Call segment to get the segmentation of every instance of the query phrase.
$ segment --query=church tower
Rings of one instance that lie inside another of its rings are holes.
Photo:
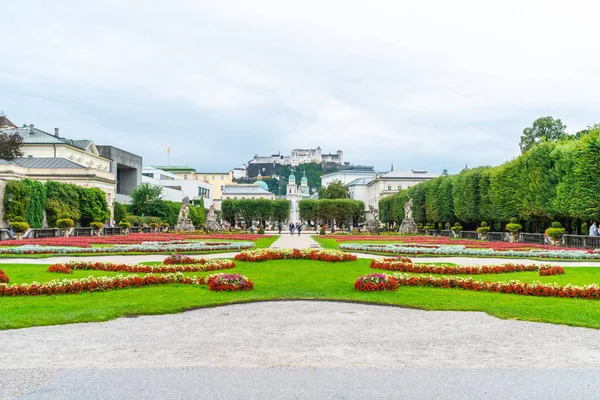
[[[308,185],[306,176],[305,171],[303,171],[303,175],[301,179],[300,192],[301,195],[304,196],[308,197],[310,194],[309,186]]]
[[[287,187],[287,195],[296,195],[298,192],[298,190],[297,186],[295,182],[295,177],[293,171],[289,177]]]

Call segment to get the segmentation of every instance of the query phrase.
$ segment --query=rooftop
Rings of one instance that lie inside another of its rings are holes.
[[[225,185],[223,190],[223,194],[234,195],[273,195],[273,193],[263,189],[256,185],[252,184],[245,185],[244,183],[240,185]]]
[[[366,185],[367,185],[374,179],[370,177],[368,178],[358,178],[352,181],[345,186],[347,186]]]
[[[24,157],[22,158],[17,158],[9,160],[1,159],[0,163],[5,165],[9,164],[16,165],[27,168],[50,169],[84,169],[85,167],[75,163],[65,158],[32,157]]]
[[[388,172],[380,176],[382,178],[394,178],[398,179],[402,178],[415,179],[431,179],[436,178],[440,176],[440,174],[431,173],[426,170],[422,170],[412,169],[414,170],[402,171],[394,171]]]

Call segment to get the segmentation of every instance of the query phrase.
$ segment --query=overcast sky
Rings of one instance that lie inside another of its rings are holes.
[[[222,171],[241,166],[256,153],[262,155],[320,146],[324,152],[344,151],[344,160],[386,171],[393,161],[395,169],[424,169],[457,173],[465,166],[496,165],[519,155],[518,142],[523,129],[540,116],[560,117],[572,134],[600,120],[600,41],[597,27],[600,9],[592,0],[552,1],[511,0],[499,2],[475,0],[434,1],[224,0],[172,0],[160,3],[146,0],[56,1],[1,0],[0,108],[15,124],[30,123],[51,133],[58,126],[63,137],[94,140],[98,144],[110,144],[143,156],[145,165],[167,164],[166,148],[171,147],[171,165],[187,165],[203,171]]]

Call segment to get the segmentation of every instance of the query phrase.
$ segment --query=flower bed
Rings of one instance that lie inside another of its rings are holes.
[[[0,269],[0,283],[8,283],[10,280],[7,275],[6,275],[2,269]]]
[[[195,264],[203,264],[207,261],[204,259],[198,259],[181,254],[175,254],[165,258],[163,261],[163,264],[170,265],[174,265]]]
[[[581,287],[571,285],[561,286],[557,284],[546,284],[538,282],[528,283],[524,283],[519,281],[499,282],[483,282],[474,280],[468,277],[435,277],[431,275],[411,275],[403,273],[396,273],[392,275],[397,281],[398,285],[405,286],[425,286],[437,288],[458,289],[478,291],[483,291],[542,297],[573,298],[577,298],[589,300],[596,300],[600,299],[600,286],[593,284]]]
[[[453,246],[441,246],[436,248],[424,247],[405,246],[400,244],[363,244],[343,243],[338,248],[342,250],[396,254],[434,255],[455,256],[475,256],[498,257],[517,257],[540,258],[569,259],[600,259],[600,253],[581,250],[554,249],[552,250],[518,250],[497,251],[493,249],[481,249],[467,248],[461,245]]]
[[[535,265],[514,264],[510,263],[500,265],[480,266],[461,266],[439,265],[414,265],[409,258],[404,257],[400,259],[396,258],[385,258],[372,260],[370,264],[370,268],[416,273],[447,274],[464,274],[468,275],[495,274],[519,272],[532,271],[539,271],[542,276],[542,269],[547,269],[555,272],[547,275],[552,275],[564,273],[563,267],[547,266],[540,267]]]
[[[48,272],[67,274],[72,274],[72,269],[69,268],[62,264],[55,264],[50,266],[49,265]]]
[[[26,239],[25,242],[31,245],[52,246],[62,246],[89,247],[93,244],[107,244],[111,245],[124,244],[138,244],[149,241],[156,242],[162,242],[198,240],[214,239],[223,240],[231,240],[254,241],[264,237],[264,235],[242,234],[218,234],[208,235],[176,233],[137,233],[137,234],[106,236],[76,237],[62,237],[38,239]],[[15,242],[5,241],[1,241],[0,246],[14,246]]]
[[[315,260],[329,262],[335,262],[356,261],[357,257],[351,254],[336,250],[299,249],[284,249],[280,250],[262,249],[251,251],[243,251],[235,255],[234,259],[238,261],[257,262],[272,260],[291,259],[302,259]]]
[[[112,247],[67,247],[28,245],[14,247],[0,248],[0,254],[48,254],[107,253],[122,252],[126,253],[130,252],[153,253],[168,253],[192,251],[242,250],[255,247],[255,244],[250,242],[237,242],[214,244],[207,244],[208,242],[185,242],[181,243],[157,242],[145,242],[141,244],[125,245],[116,245]]]
[[[222,291],[246,291],[254,289],[254,283],[244,275],[236,274],[231,274],[221,273],[217,274],[211,275],[205,278],[206,283],[208,284],[209,290],[221,292]]]
[[[0,296],[35,296],[42,295],[75,294],[85,292],[97,292],[149,286],[178,283],[183,284],[200,284],[198,278],[194,277],[186,277],[181,273],[174,273],[160,275],[148,274],[143,276],[133,275],[124,276],[120,275],[113,277],[95,277],[91,276],[83,279],[71,279],[55,280],[44,283],[34,282],[30,284],[8,285],[4,283],[0,284]]]
[[[541,266],[539,272],[540,276],[549,276],[553,275],[564,274],[564,268],[559,266]]]
[[[395,291],[398,287],[398,283],[396,279],[392,276],[385,274],[378,274],[374,273],[363,276],[360,276],[356,281],[354,285],[355,290],[362,291]]]
[[[537,250],[556,250],[556,246],[522,243],[500,242],[492,242],[464,239],[452,239],[445,237],[419,236],[378,236],[372,235],[368,236],[356,235],[342,236],[328,235],[318,237],[325,239],[333,239],[339,242],[363,242],[368,241],[391,242],[395,242],[407,247],[434,247],[456,245],[461,245],[467,248],[478,249],[492,249],[497,251],[518,250],[526,251],[532,249]],[[574,248],[560,248],[564,250],[576,250],[585,251],[591,253],[593,250],[585,250]]]
[[[161,265],[157,266],[137,265],[132,265],[121,263],[99,262],[71,261],[65,264],[56,264],[49,267],[48,272],[54,272],[70,273],[74,270],[96,270],[116,272],[147,273],[164,273],[187,272],[196,272],[211,271],[234,268],[235,264],[233,261],[224,259],[212,259],[199,264],[179,265]]]

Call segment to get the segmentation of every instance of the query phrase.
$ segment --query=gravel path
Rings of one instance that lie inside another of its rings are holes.
[[[501,381],[522,372],[544,377],[549,370],[567,371],[574,380],[594,376],[595,391],[600,387],[600,334],[599,330],[508,320],[500,320],[478,312],[431,312],[393,307],[327,302],[293,301],[241,304],[169,315],[119,319],[107,322],[30,328],[0,332],[0,342],[3,346],[0,368],[0,384],[4,398],[31,390],[27,398],[73,398],[69,386],[73,380],[80,391],[76,397],[107,398],[111,396],[94,396],[94,387],[111,386],[110,390],[123,390],[139,383],[138,377],[155,369],[173,368],[207,380],[226,371],[234,371],[245,379],[268,374],[274,386],[263,386],[274,398],[283,388],[279,382],[303,377],[322,389],[335,390],[337,379],[341,379],[350,389],[362,373],[377,370],[399,378],[410,376],[414,385],[419,381],[417,370],[424,376],[437,376],[440,380],[433,389],[438,390],[453,381],[470,378],[489,386],[489,373],[496,373]],[[114,374],[114,368],[124,371],[124,379],[107,385],[102,376]],[[331,380],[315,381],[315,368],[333,376]],[[361,398],[359,390],[340,397]],[[213,383],[206,388],[209,392],[219,387]],[[388,382],[389,395],[397,394]],[[85,384],[91,375],[95,383]],[[171,382],[171,390],[180,390]],[[416,388],[411,383],[407,393]],[[233,392],[223,397],[234,398]]]

